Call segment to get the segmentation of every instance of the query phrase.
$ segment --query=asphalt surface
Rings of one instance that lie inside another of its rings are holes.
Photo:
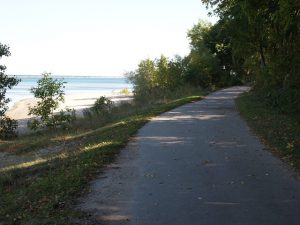
[[[300,181],[292,171],[282,162],[270,153],[255,135],[250,130],[235,108],[234,99],[248,88],[244,87],[233,87],[210,94],[205,100],[182,106],[155,118],[140,130],[136,136],[122,152],[116,163],[108,167],[105,173],[92,183],[90,194],[82,199],[79,208],[92,216],[87,224],[124,225],[300,225]]]

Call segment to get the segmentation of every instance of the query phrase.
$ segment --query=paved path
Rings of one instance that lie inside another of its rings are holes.
[[[233,87],[209,95],[205,100],[183,106],[163,114],[144,126],[121,154],[117,162],[109,167],[92,185],[92,192],[83,200],[79,208],[92,214],[95,221],[91,224],[166,225],[300,225],[300,183],[295,176],[282,162],[267,151],[258,138],[254,136],[235,108],[234,99],[239,94],[248,88],[242,87]]]

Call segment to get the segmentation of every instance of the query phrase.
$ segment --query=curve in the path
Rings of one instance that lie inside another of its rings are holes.
[[[155,118],[140,130],[137,135],[122,152],[116,163],[110,166],[104,174],[91,184],[92,191],[87,197],[83,198],[80,206],[82,210],[90,212],[99,224],[159,225],[300,225],[300,183],[293,174],[281,161],[265,150],[265,146],[252,134],[247,125],[241,118],[235,107],[234,99],[248,88],[244,87],[233,87],[210,94],[205,100],[182,106]]]

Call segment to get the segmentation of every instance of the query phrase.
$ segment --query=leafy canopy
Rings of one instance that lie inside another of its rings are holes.
[[[9,76],[5,74],[6,66],[2,65],[0,65],[0,138],[2,139],[6,139],[11,138],[16,136],[17,121],[14,120],[9,118],[5,115],[8,108],[7,104],[10,102],[10,99],[6,97],[6,94],[7,90],[12,88],[17,85],[20,81],[20,80],[15,77],[11,76]],[[0,59],[4,56],[10,56],[11,54],[7,45],[4,45],[0,43]]]

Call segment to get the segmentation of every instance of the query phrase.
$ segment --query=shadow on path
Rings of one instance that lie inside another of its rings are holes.
[[[109,166],[104,174],[91,184],[91,192],[80,200],[79,209],[90,214],[90,220],[85,224],[103,224],[112,225],[116,224],[145,225],[280,225],[298,225],[300,220],[300,183],[282,162],[267,151],[258,138],[253,135],[246,124],[240,117],[235,107],[234,99],[241,93],[249,89],[246,87],[232,87],[211,94],[204,100],[182,106],[155,118],[140,130],[136,136],[121,153],[115,164]]]

